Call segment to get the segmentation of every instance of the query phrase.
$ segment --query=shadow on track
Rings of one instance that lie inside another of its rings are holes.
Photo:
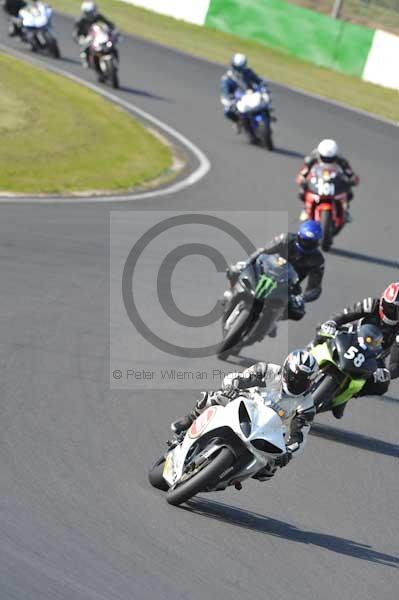
[[[399,445],[394,444],[361,434],[346,430],[337,428],[327,425],[316,423],[311,428],[311,435],[329,440],[338,443],[353,446],[368,451],[393,457],[399,457]]]
[[[384,395],[382,396],[377,396],[374,398],[378,401],[386,402],[395,404],[399,404],[399,399],[391,396]]]
[[[296,151],[283,148],[275,147],[273,151],[274,154],[280,154],[280,155],[292,158],[298,158],[303,159],[306,154],[307,153],[300,153]]]
[[[342,555],[357,558],[363,560],[396,568],[399,566],[399,557],[376,551],[371,546],[359,543],[352,540],[339,537],[332,535],[303,530],[295,526],[280,520],[269,518],[260,514],[229,506],[219,502],[201,499],[188,501],[188,508],[182,508],[196,514],[210,518],[246,529],[273,536],[290,541],[317,546]]]
[[[152,93],[145,90],[142,90],[137,88],[133,88],[129,86],[125,86],[121,85],[119,88],[120,91],[134,95],[152,99],[159,100],[167,102],[171,102],[171,99],[161,96]]]
[[[399,269],[399,262],[397,261],[386,259],[348,250],[336,248],[331,248],[330,253],[339,256],[351,259],[365,262],[388,267]]]

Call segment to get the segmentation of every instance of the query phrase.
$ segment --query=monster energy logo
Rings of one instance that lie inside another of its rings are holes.
[[[263,274],[258,281],[256,286],[255,293],[257,299],[264,299],[271,294],[273,290],[277,287],[277,283],[271,278]]]

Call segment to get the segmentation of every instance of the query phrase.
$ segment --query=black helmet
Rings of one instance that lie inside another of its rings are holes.
[[[310,387],[315,378],[318,371],[318,366],[314,357],[307,350],[295,350],[288,355],[283,365],[282,370],[281,380],[283,392],[291,396],[296,396],[304,394]]]

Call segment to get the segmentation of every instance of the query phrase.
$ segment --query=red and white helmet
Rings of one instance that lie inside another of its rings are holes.
[[[383,323],[393,326],[399,324],[399,282],[393,282],[386,288],[380,300],[379,313],[381,319]]]

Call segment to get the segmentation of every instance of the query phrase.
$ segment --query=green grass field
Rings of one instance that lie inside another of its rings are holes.
[[[95,190],[120,190],[136,188],[168,173],[172,160],[171,151],[126,113],[87,89],[64,78],[41,70],[4,54],[0,53],[0,192],[43,193],[60,193]]]
[[[399,122],[399,95],[397,91],[364,82],[358,78],[315,66],[291,56],[270,49],[257,43],[247,41],[234,36],[192,25],[114,0],[101,0],[98,7],[114,21],[120,30],[220,63],[227,63],[234,52],[238,50],[247,54],[253,67],[266,77],[277,82],[284,84],[359,108]],[[80,0],[58,0],[54,8],[75,16],[79,14]],[[120,48],[123,61],[123,47]]]

